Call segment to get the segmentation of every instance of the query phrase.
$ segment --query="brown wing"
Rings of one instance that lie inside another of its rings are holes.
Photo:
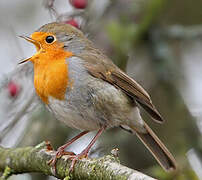
[[[82,54],[82,59],[85,59],[85,65],[90,74],[95,77],[98,78],[102,79],[121,89],[129,96],[135,99],[151,116],[155,121],[160,123],[164,121],[163,120],[161,116],[152,103],[152,102],[149,95],[148,94],[136,81],[131,78],[116,66],[113,64],[111,60],[110,60],[100,52],[99,53],[97,52],[98,53]]]
[[[152,102],[149,95],[147,93],[138,83],[123,72],[120,69],[119,71],[111,73],[111,78],[112,78],[115,85],[119,87],[130,96],[135,98],[136,101],[152,116],[152,118],[158,122],[163,122],[163,120],[161,116],[152,103]]]

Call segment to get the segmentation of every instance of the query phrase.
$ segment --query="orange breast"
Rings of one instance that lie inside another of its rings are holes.
[[[60,53],[60,56],[50,57],[48,57],[44,54],[39,55],[40,63],[34,63],[34,82],[35,88],[37,93],[45,104],[48,104],[48,97],[51,96],[55,98],[60,100],[64,100],[67,87],[68,87],[69,78],[68,77],[68,65],[65,58],[69,57],[64,53]]]

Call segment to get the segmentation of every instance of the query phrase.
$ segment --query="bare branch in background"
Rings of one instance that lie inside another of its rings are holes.
[[[32,113],[29,113],[34,110],[36,106],[38,101],[34,91],[33,80],[32,81],[33,76],[33,72],[32,65],[28,63],[28,64],[23,65],[19,66],[12,72],[2,79],[3,84],[2,82],[0,89],[0,95],[1,99],[0,106],[0,111],[1,117],[0,122],[1,126],[0,131],[0,143],[3,139],[18,122],[23,118],[29,119]],[[12,82],[12,86],[8,86]]]
[[[161,29],[159,33],[164,36],[170,39],[170,38],[175,39],[180,39],[182,40],[191,39],[193,40],[197,38],[202,38],[202,26],[200,25],[194,25],[186,27],[181,25],[174,25],[172,26],[171,26]]]

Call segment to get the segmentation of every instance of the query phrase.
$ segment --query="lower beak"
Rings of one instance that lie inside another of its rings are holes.
[[[19,62],[18,64],[22,64],[26,62],[31,60],[31,58],[26,58],[28,59],[25,59]]]

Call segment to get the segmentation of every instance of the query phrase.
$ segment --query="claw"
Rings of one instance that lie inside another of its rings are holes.
[[[48,161],[48,165],[52,166],[51,167],[51,170],[54,175],[56,175],[56,166],[57,160],[63,156],[64,155],[75,156],[75,153],[74,152],[64,151],[64,149],[62,148],[58,148],[58,150],[57,150],[55,155]]]
[[[46,146],[46,150],[49,151],[50,151],[54,150],[50,142],[51,141],[45,141]]]
[[[88,158],[88,152],[86,149],[79,154],[72,157],[70,157],[72,161],[69,171],[70,172],[72,172],[77,161],[83,159],[84,158]]]

